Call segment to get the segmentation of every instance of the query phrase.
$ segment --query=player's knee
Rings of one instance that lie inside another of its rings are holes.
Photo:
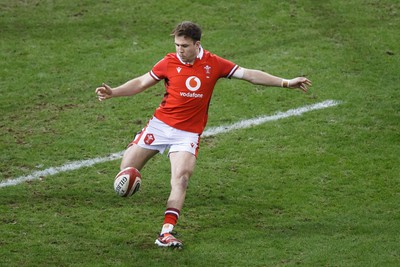
[[[188,187],[189,179],[190,176],[186,175],[184,175],[180,177],[180,186],[185,189]]]
[[[138,164],[135,164],[135,162],[121,162],[120,166],[120,170],[123,170],[129,167],[133,167],[140,171],[141,171],[141,170],[143,166]]]
[[[182,189],[186,189],[188,186],[189,181],[191,174],[191,172],[187,172],[183,173],[174,178],[173,178],[172,182],[172,186],[177,186],[181,188]]]
[[[130,166],[128,166],[128,165],[123,162],[120,164],[120,170],[122,170]]]
[[[129,167],[135,167],[137,169],[132,162],[122,161],[120,165],[120,170],[122,170]]]

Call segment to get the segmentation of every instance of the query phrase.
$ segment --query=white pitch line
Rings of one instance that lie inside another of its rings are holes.
[[[269,122],[293,116],[299,116],[310,111],[328,108],[340,104],[340,101],[331,100],[327,100],[322,102],[294,109],[291,109],[285,112],[279,112],[273,115],[267,116],[262,116],[251,119],[239,121],[239,122],[229,125],[209,128],[203,132],[202,137],[208,137],[229,132],[234,130],[247,128]],[[13,186],[24,182],[38,179],[42,177],[53,175],[60,173],[79,169],[85,167],[89,167],[96,164],[110,161],[122,158],[124,151],[114,153],[107,156],[84,160],[70,162],[58,167],[51,167],[47,169],[33,172],[28,175],[10,179],[0,182],[0,188],[9,186]]]
[[[60,173],[79,169],[85,167],[89,167],[96,164],[110,161],[121,158],[123,154],[124,150],[122,152],[114,153],[108,156],[104,157],[90,159],[70,162],[58,167],[51,167],[47,169],[39,171],[32,172],[31,174],[25,176],[21,176],[13,179],[9,179],[0,183],[0,188],[2,187],[11,186],[19,184],[23,182],[34,180],[43,177],[53,175]]]
[[[338,105],[341,102],[333,100],[326,100],[326,101],[294,109],[291,109],[285,112],[279,112],[273,115],[263,116],[258,117],[251,119],[239,121],[239,122],[229,125],[210,128],[203,132],[202,136],[204,137],[217,135],[217,134],[229,132],[234,130],[247,128],[265,123],[271,121],[273,121],[293,116],[298,116],[310,111],[322,109]]]

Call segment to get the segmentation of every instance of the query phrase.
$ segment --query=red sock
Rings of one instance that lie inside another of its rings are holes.
[[[163,227],[162,227],[160,235],[162,235],[165,233],[170,233],[172,232],[174,227],[177,223],[180,213],[181,212],[177,209],[171,208],[167,208],[165,212],[165,215]]]
[[[180,215],[180,210],[173,208],[167,208],[165,212],[164,224],[171,224],[175,226],[177,223],[178,219]]]

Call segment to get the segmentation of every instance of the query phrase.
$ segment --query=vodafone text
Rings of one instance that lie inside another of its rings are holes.
[[[198,94],[189,92],[185,93],[187,92],[180,92],[180,94],[182,97],[195,98],[203,98],[203,94]]]

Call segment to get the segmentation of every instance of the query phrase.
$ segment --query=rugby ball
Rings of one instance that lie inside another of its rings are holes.
[[[116,193],[120,196],[124,197],[128,197],[132,195],[138,191],[141,185],[141,175],[139,171],[135,168],[133,167],[129,167],[120,171],[116,176],[114,182],[114,189]]]

